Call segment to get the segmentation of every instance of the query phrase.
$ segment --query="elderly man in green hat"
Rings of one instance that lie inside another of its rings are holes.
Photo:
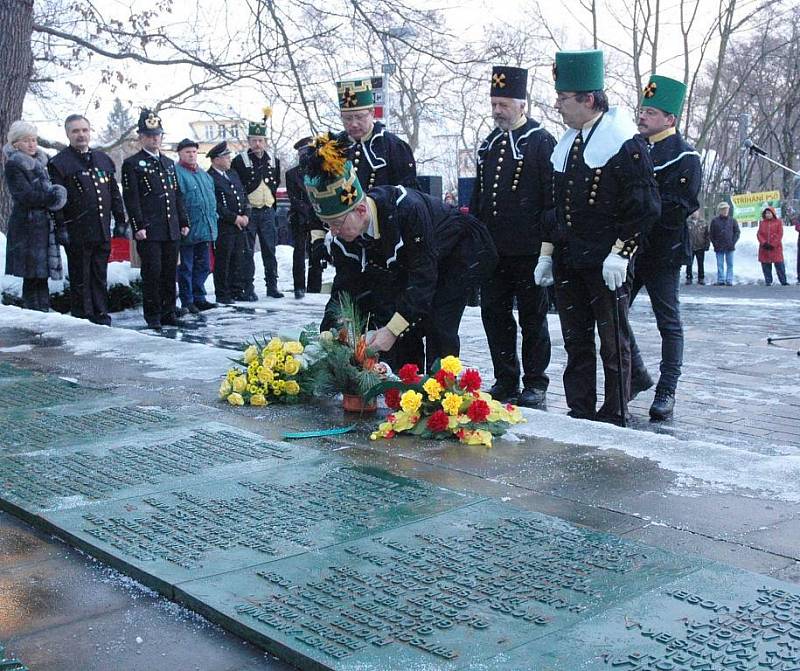
[[[363,191],[353,163],[346,159],[346,147],[340,138],[319,136],[309,152],[303,156],[304,181],[314,211],[336,237],[359,246],[363,285],[392,286],[390,305],[394,312],[372,335],[368,344],[376,350],[393,354],[396,347],[402,348],[405,340],[424,334],[427,342],[427,362],[429,366],[438,358],[459,353],[458,328],[471,288],[491,271],[496,261],[494,246],[486,226],[472,216],[464,214],[421,192],[398,185],[384,185]]]
[[[246,191],[251,210],[249,222],[246,230],[251,249],[255,248],[256,237],[259,241],[264,270],[267,296],[273,298],[283,298],[284,294],[277,289],[278,271],[276,255],[277,233],[276,218],[277,192],[280,181],[280,161],[275,157],[274,164],[266,149],[266,141],[268,121],[272,113],[271,108],[265,107],[261,122],[249,122],[248,135],[248,149],[237,154],[232,160],[231,169],[236,172]],[[251,301],[258,300],[254,286],[255,265],[251,254],[246,257],[244,268],[235,268],[233,289],[236,299]]]
[[[661,215],[647,235],[635,260],[635,270],[631,290],[631,304],[642,287],[646,288],[662,341],[659,379],[649,413],[652,420],[661,421],[673,417],[675,393],[683,359],[684,338],[679,306],[679,287],[680,267],[692,258],[686,220],[699,206],[698,197],[701,185],[702,173],[699,155],[682,137],[675,125],[682,109],[686,90],[685,83],[667,77],[653,74],[644,90],[638,117],[638,129],[647,140],[662,202]],[[653,385],[632,332],[630,332],[632,362],[631,397]]]
[[[629,264],[643,236],[660,213],[660,200],[647,145],[624,109],[610,108],[604,89],[603,51],[557,52],[553,71],[556,93],[556,107],[568,128],[552,153],[554,207],[542,215],[542,251],[534,273],[536,283],[543,287],[555,283],[556,299],[567,356],[563,383],[570,416],[624,425],[627,420],[627,406],[630,390],[630,347],[628,334]],[[597,411],[595,327],[601,340],[600,352],[604,373],[604,402]]]
[[[415,160],[410,146],[396,135],[388,131],[383,123],[375,120],[375,103],[371,77],[336,82],[337,98],[344,130],[338,138],[362,185],[367,189],[383,185],[399,185],[418,189]],[[383,314],[391,302],[395,281],[386,277],[387,284],[364,284],[359,242],[348,242],[339,237],[312,230],[312,259],[317,259],[324,254],[335,266],[336,272],[329,301],[326,307],[322,328],[328,328],[335,318],[339,296],[343,291],[351,294],[364,312],[389,317]],[[421,345],[416,352],[404,354],[422,364]],[[404,346],[407,351],[412,346],[408,339]]]

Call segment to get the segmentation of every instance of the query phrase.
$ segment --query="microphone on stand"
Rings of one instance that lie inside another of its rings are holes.
[[[762,156],[766,156],[767,152],[754,143],[750,138],[744,140],[743,146],[748,149],[751,155],[756,154]]]

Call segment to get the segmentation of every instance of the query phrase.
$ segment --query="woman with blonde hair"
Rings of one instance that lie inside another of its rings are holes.
[[[48,160],[47,155],[38,147],[36,127],[30,123],[20,120],[13,122],[7,134],[8,143],[3,147],[5,177],[13,202],[13,208],[8,224],[5,273],[23,278],[23,308],[49,312],[49,298],[48,279],[61,280],[63,276],[59,244],[66,244],[66,233],[60,230],[57,234],[51,212],[61,209],[65,205],[67,194],[64,186],[51,184],[46,167]]]

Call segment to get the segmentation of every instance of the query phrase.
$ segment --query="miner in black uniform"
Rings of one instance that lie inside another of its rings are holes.
[[[313,293],[321,293],[322,265],[322,260],[319,256],[311,261],[308,268],[308,280],[306,284],[306,252],[309,245],[309,238],[312,228],[322,231],[324,228],[315,215],[307,194],[299,164],[286,171],[285,176],[287,195],[290,203],[288,216],[294,242],[293,259],[293,279],[295,299],[302,299],[306,292]],[[294,149],[300,154],[311,142],[313,138],[307,137],[295,142]]]
[[[660,214],[660,200],[646,144],[624,109],[609,108],[604,90],[603,55],[601,51],[557,52],[554,72],[557,108],[568,128],[552,153],[554,206],[542,217],[543,248],[534,273],[537,284],[547,286],[555,280],[556,300],[567,356],[563,382],[570,416],[620,424],[626,421],[630,387],[630,347],[628,335],[629,263],[643,236]],[[595,326],[599,334],[605,393],[602,406],[596,411],[596,379]]]
[[[247,232],[251,210],[246,191],[235,170],[231,170],[231,152],[226,142],[222,141],[206,153],[212,164],[208,171],[213,180],[217,204],[218,226],[218,235],[215,247],[214,279],[216,299],[218,303],[227,304],[233,303],[235,274],[248,257],[252,258],[252,244]]]
[[[111,325],[111,319],[108,313],[107,268],[111,245],[110,241],[112,214],[115,224],[115,232],[125,234],[126,218],[122,198],[115,174],[116,168],[110,157],[99,149],[90,150],[91,129],[89,121],[80,114],[67,116],[64,127],[70,144],[49,161],[48,167],[53,183],[63,185],[67,191],[67,201],[64,208],[53,213],[58,224],[66,226],[69,241],[66,247],[69,271],[71,304],[71,315],[103,325]]]
[[[550,361],[551,346],[547,322],[548,303],[546,290],[535,284],[533,276],[541,245],[539,227],[542,211],[552,207],[552,171],[550,156],[555,145],[555,139],[535,121],[526,116],[527,70],[514,67],[493,67],[490,92],[492,112],[496,127],[478,148],[477,176],[469,211],[486,224],[492,236],[499,255],[498,265],[481,289],[481,315],[489,346],[496,381],[490,392],[495,399],[514,401],[523,406],[542,409],[546,408],[546,392],[549,380],[545,372]],[[520,362],[517,353],[517,325],[513,312],[515,303],[518,310],[522,341],[522,390],[519,394]]]
[[[160,152],[163,129],[161,120],[154,112],[144,109],[138,121],[138,136],[142,149],[124,161],[122,170],[123,196],[142,265],[141,270],[143,289],[143,310],[149,328],[160,329],[162,325],[176,325],[176,274],[180,237],[188,233],[190,225],[184,208],[173,161]]]
[[[363,276],[379,282],[382,275],[405,278],[403,282],[394,285],[390,303],[395,313],[369,339],[368,345],[381,352],[390,352],[406,338],[421,332],[426,336],[428,364],[441,357],[459,354],[458,328],[472,285],[483,280],[496,264],[496,253],[489,233],[480,221],[415,190],[400,186],[376,186],[364,194],[352,162],[332,158],[334,153],[324,139],[315,140],[315,159],[304,163],[306,187],[317,216],[329,225],[331,233],[349,243],[359,241],[363,256]]]
[[[702,173],[699,155],[683,138],[677,130],[676,123],[682,108],[686,87],[684,83],[659,75],[653,75],[644,90],[638,120],[638,130],[647,140],[662,202],[661,215],[645,238],[635,261],[634,277],[631,288],[631,303],[642,286],[646,288],[662,341],[659,379],[649,416],[656,421],[668,419],[673,415],[677,383],[680,375],[683,356],[684,338],[679,306],[679,287],[680,269],[692,256],[686,220],[699,207],[698,196],[701,187]],[[631,397],[653,385],[631,331],[632,368]]]
[[[267,297],[283,298],[284,294],[277,289],[278,271],[276,255],[277,233],[276,218],[277,192],[280,181],[280,162],[276,157],[273,165],[271,157],[266,151],[267,122],[271,115],[271,108],[265,108],[263,120],[259,122],[250,122],[248,132],[248,149],[236,155],[231,166],[238,176],[246,191],[251,209],[249,224],[246,231],[251,243],[251,249],[255,249],[256,238],[258,239],[264,268]],[[255,264],[251,253],[241,269],[235,260],[234,265],[236,278],[234,284],[235,298],[250,301],[258,300],[254,287]]]

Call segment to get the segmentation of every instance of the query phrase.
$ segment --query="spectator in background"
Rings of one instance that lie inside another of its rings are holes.
[[[12,122],[7,135],[8,144],[3,147],[5,177],[13,203],[13,207],[8,223],[5,273],[23,278],[22,296],[24,308],[49,312],[49,296],[48,279],[62,279],[63,275],[59,246],[67,242],[64,231],[56,230],[51,212],[64,208],[67,198],[67,191],[62,185],[52,184],[47,171],[48,156],[38,147],[37,139],[38,131],[33,124],[20,120]]]
[[[772,267],[774,263],[780,285],[787,286],[782,243],[783,229],[783,223],[777,216],[773,206],[768,206],[762,212],[762,219],[758,228],[757,237],[759,244],[758,259],[761,264],[765,280],[765,285],[770,286],[773,282]]]
[[[210,271],[210,246],[217,238],[217,205],[213,178],[208,173],[200,168],[197,159],[198,143],[187,138],[182,140],[177,147],[179,161],[176,167],[176,173],[190,225],[189,234],[182,238],[179,251],[178,282],[182,314],[189,313],[196,314],[218,306],[206,300],[205,283]]]
[[[686,285],[692,284],[693,276],[693,265],[696,258],[697,264],[697,283],[701,285],[705,285],[704,270],[704,260],[705,252],[709,250],[710,246],[709,224],[701,217],[701,210],[699,209],[690,215],[687,224],[692,254],[686,267]]]
[[[710,225],[710,239],[715,251],[717,268],[717,286],[733,286],[733,263],[735,246],[740,236],[740,231],[738,223],[734,218],[729,216],[730,208],[728,202],[720,202],[717,209],[718,216],[713,219]]]
[[[789,220],[798,233],[797,250],[797,260],[796,275],[797,283],[800,284],[800,215],[796,210],[791,210],[789,215]]]

